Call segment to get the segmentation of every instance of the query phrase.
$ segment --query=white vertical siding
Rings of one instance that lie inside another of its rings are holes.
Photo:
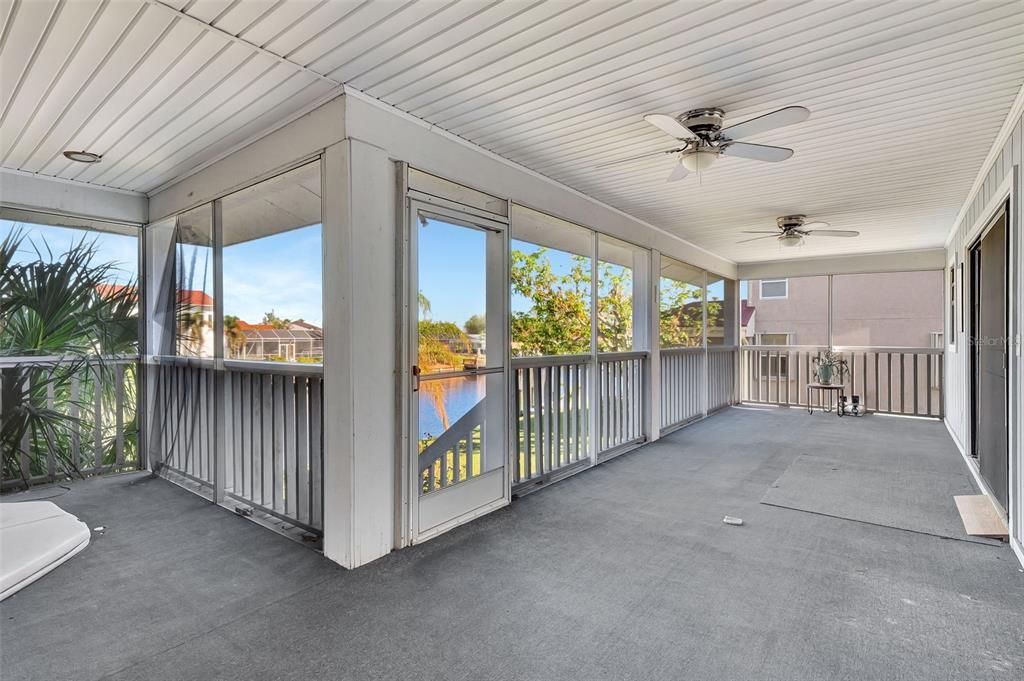
[[[1008,184],[1013,193],[1010,221],[1010,312],[1009,329],[1010,337],[1020,339],[1024,317],[1024,293],[1022,289],[1021,269],[1024,265],[1024,250],[1022,244],[1021,198],[1024,191],[1021,168],[1024,155],[1024,117],[1017,106],[1017,113],[1003,144],[993,159],[976,194],[971,199],[947,245],[947,260],[958,263],[965,262],[966,251],[976,237],[978,225],[989,218],[994,207],[992,202],[997,201]],[[946,423],[963,450],[969,449],[969,376],[970,346],[968,342],[966,325],[961,322],[960,315],[968,313],[969,300],[963,299],[964,289],[960,283],[956,330],[956,347],[946,353]],[[1024,541],[1024,481],[1022,475],[1024,460],[1019,429],[1024,422],[1022,387],[1023,381],[1019,339],[1015,351],[1011,349],[1010,370],[1010,388],[1011,432],[1015,420],[1017,425],[1010,444],[1010,509],[1011,533],[1016,537],[1018,553]]]

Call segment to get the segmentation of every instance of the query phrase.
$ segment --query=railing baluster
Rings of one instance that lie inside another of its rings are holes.
[[[913,411],[914,415],[919,415],[918,392],[919,387],[918,380],[918,359],[919,355],[916,353],[911,354],[913,365]]]
[[[51,480],[55,479],[57,471],[55,447],[57,443],[48,439],[46,446],[46,464],[47,478]],[[52,411],[56,409],[55,392],[55,380],[48,380],[46,386],[46,396],[47,408]]]
[[[932,356],[929,356],[926,365],[926,388],[927,414],[932,417]]]
[[[102,412],[102,384],[101,369],[97,366],[93,374],[94,411],[93,415],[94,437],[94,465],[97,470],[102,467],[103,462],[102,439],[103,435]]]

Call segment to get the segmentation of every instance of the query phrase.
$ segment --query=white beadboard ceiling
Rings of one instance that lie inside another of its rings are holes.
[[[147,194],[348,85],[737,262],[940,246],[1024,80],[1024,2],[1008,1],[775,0],[667,1],[559,0],[366,0],[0,0],[0,166]],[[810,107],[811,120],[747,140],[794,147],[796,155],[780,165],[725,157],[702,176],[669,185],[663,181],[675,162],[666,156],[600,169],[599,163],[673,147],[672,140],[640,119],[646,112],[677,112],[707,105],[726,109],[728,124],[788,105]],[[863,233],[858,239],[810,239],[802,249],[780,249],[773,241],[738,246],[741,230],[772,228],[776,214],[798,213]],[[68,162],[60,153],[71,148],[100,152],[103,162],[89,166]]]

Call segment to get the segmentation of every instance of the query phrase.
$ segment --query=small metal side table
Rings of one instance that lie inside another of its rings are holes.
[[[812,391],[816,390],[820,393],[837,393],[837,399],[835,404],[836,412],[839,417],[843,416],[841,405],[845,396],[845,389],[843,384],[831,384],[809,383],[807,386],[807,397],[808,413],[813,415],[813,410],[811,398]],[[824,412],[832,412],[831,394],[828,408],[823,407]]]

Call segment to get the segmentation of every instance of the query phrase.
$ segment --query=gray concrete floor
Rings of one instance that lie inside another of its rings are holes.
[[[881,417],[846,419],[791,410],[729,409],[660,441],[528,496],[497,512],[416,548],[400,551],[356,571],[342,570],[310,551],[162,481],[135,474],[76,483],[56,501],[92,526],[107,527],[81,555],[0,605],[0,673],[4,680],[179,679],[533,679],[866,680],[1024,679],[1024,577],[1009,547],[976,543],[761,504],[760,499],[798,456],[826,452],[836,459],[889,468],[910,481],[915,470],[946,478],[944,489],[972,489],[967,471],[941,423]],[[722,524],[726,513],[744,518],[742,528]]]

